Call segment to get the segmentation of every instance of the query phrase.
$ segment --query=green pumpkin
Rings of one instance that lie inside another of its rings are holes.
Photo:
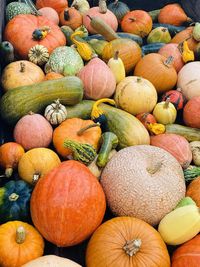
[[[121,1],[116,0],[108,5],[108,9],[114,13],[117,18],[118,22],[120,23],[123,18],[130,10],[126,3],[124,3]]]
[[[51,54],[48,61],[45,66],[45,72],[47,73],[52,72],[56,72],[61,74],[64,75],[64,67],[67,65],[71,65],[73,70],[73,73],[70,75],[76,75],[84,65],[83,61],[81,57],[75,48],[70,47],[66,46],[63,46],[56,48]]]
[[[29,221],[29,209],[31,193],[32,189],[29,184],[21,180],[17,181],[11,181],[7,182],[4,186],[0,188],[0,224],[10,221],[16,220]]]
[[[6,7],[6,20],[9,21],[16,16],[20,14],[31,14],[32,12],[32,11],[31,7],[26,4],[22,2],[13,2],[9,3]]]
[[[168,29],[164,27],[157,27],[151,31],[148,36],[147,41],[148,44],[155,43],[169,43],[171,40],[171,36]]]

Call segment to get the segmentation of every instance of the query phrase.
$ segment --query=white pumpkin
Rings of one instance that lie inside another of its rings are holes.
[[[113,213],[119,216],[132,216],[143,220],[152,225],[157,225],[164,216],[172,210],[185,195],[186,189],[182,167],[174,157],[166,151],[158,147],[145,145],[137,145],[122,149],[108,162],[102,173],[100,181],[106,195],[107,201]]]

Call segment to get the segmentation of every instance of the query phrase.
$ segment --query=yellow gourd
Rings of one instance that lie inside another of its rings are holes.
[[[187,41],[185,40],[182,45],[182,58],[185,63],[189,62],[190,61],[194,61],[194,53],[193,51],[189,49]]]
[[[118,57],[119,53],[119,51],[116,51],[113,58],[110,58],[107,64],[113,73],[116,79],[116,82],[117,84],[124,79],[126,75],[125,70],[125,69],[122,59]]]
[[[170,103],[170,99],[168,98],[166,99],[168,100],[157,103],[153,111],[153,114],[157,122],[165,125],[174,123],[176,119],[177,113],[176,109],[172,103]]]
[[[151,123],[147,124],[147,127],[151,134],[152,133],[153,135],[157,135],[162,134],[165,132],[165,126],[163,124],[157,123]]]

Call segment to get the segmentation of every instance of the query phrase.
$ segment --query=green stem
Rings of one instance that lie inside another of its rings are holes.
[[[13,194],[9,195],[9,201],[13,201],[12,202],[16,201],[19,197],[19,195],[15,193],[11,193]]]
[[[85,127],[80,129],[77,133],[77,135],[81,136],[79,135],[81,135],[87,130],[94,127],[100,127],[100,123],[93,123],[95,124],[91,124]]]

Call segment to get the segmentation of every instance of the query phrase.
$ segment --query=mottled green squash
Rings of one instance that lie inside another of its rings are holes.
[[[31,14],[32,12],[32,8],[26,4],[22,2],[13,2],[9,3],[6,7],[6,20],[9,21],[16,16],[20,14]]]

